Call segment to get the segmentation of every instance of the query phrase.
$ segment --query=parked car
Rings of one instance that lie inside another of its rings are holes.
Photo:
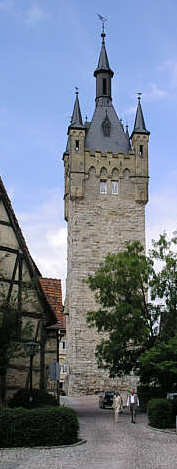
[[[175,400],[173,399],[177,400],[177,393],[167,393],[167,399],[168,399]]]
[[[100,396],[99,401],[99,407],[103,409],[106,407],[112,408],[113,402],[114,392],[110,392],[109,391],[105,392],[102,392],[104,393]]]

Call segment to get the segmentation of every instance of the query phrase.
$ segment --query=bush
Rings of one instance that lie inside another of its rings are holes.
[[[29,391],[25,389],[19,389],[8,402],[8,407],[13,408],[17,407],[32,408],[47,406],[53,406],[57,405],[57,399],[46,392],[47,391],[37,389],[33,389],[32,392],[32,400],[30,403],[29,396],[30,398]]]
[[[148,403],[151,399],[160,398],[165,398],[166,396],[163,392],[160,387],[154,386],[145,385],[141,384],[142,385],[139,385],[137,389],[137,393],[139,398],[140,408],[141,411],[146,412],[147,410]]]
[[[48,446],[70,444],[74,443],[78,441],[78,436],[79,426],[77,417],[75,411],[69,408],[63,407],[56,408],[52,407],[48,407],[28,410],[23,408],[13,409],[6,409],[0,413],[0,447],[39,446]]]
[[[174,423],[175,417],[173,411],[173,405],[172,401],[165,399],[153,399],[149,401],[148,406],[148,416],[150,425],[157,428],[169,428],[174,427]]]

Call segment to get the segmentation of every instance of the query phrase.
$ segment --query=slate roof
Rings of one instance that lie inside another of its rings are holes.
[[[127,135],[124,131],[121,123],[118,117],[110,99],[104,98],[100,98],[95,109],[91,123],[88,131],[86,137],[85,146],[93,153],[97,148],[102,152],[106,152],[110,151],[114,154],[121,152],[128,154],[130,147],[129,139]],[[105,136],[103,132],[102,124],[106,116],[106,112],[111,124],[111,129],[109,137]]]
[[[61,281],[60,279],[44,278],[40,278],[40,283],[43,291],[45,295],[55,314],[57,320],[61,325],[61,329],[66,329],[66,319],[63,313],[62,314],[63,309],[62,300],[62,294]]]
[[[136,114],[134,126],[133,133],[141,133],[149,135],[150,133],[151,132],[147,131],[145,124],[143,113],[140,100],[140,97],[138,97],[138,104]]]
[[[105,34],[103,34],[101,35],[103,39],[102,42],[101,50],[99,58],[98,63],[97,69],[95,70],[94,75],[95,77],[97,74],[97,72],[102,70],[105,71],[109,71],[112,77],[113,75],[113,73],[111,69],[110,68],[107,54],[105,46],[105,42],[104,40]]]
[[[111,96],[111,80],[113,76],[113,72],[110,68],[107,54],[104,40],[105,34],[102,32],[102,45],[97,68],[94,73],[98,85],[99,93],[96,98],[96,107],[88,130],[86,135],[85,146],[92,152],[98,149],[103,153],[111,151],[114,154],[121,152],[128,154],[130,148],[130,144],[128,136],[125,132],[113,106]],[[108,95],[104,96],[102,85],[102,72],[104,72],[104,76],[109,84]],[[103,122],[104,123],[106,116],[110,123],[110,131],[109,135],[105,135]]]
[[[72,115],[70,127],[74,128],[83,127],[82,117],[80,109],[79,99],[78,96],[78,92],[76,92],[76,97],[74,105],[73,113]]]

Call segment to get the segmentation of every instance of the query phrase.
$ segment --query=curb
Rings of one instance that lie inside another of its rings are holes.
[[[167,434],[175,435],[177,438],[177,434],[176,431],[172,431],[167,429],[162,429],[153,427],[149,425],[148,424],[147,428],[152,429],[152,430],[164,433],[169,433]]]
[[[13,447],[9,447],[1,448],[0,446],[0,451],[4,451],[8,450],[8,451],[28,449],[40,449],[38,450],[45,449],[57,449],[71,447],[76,447],[81,445],[87,443],[87,440],[79,440],[79,441],[73,444],[67,445],[63,445],[45,446],[28,446],[22,447],[24,446]]]

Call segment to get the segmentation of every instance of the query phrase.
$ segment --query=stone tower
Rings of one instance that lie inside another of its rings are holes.
[[[103,30],[101,50],[97,67],[94,73],[96,80],[96,105],[92,120],[83,124],[77,91],[71,122],[68,129],[68,143],[63,157],[65,168],[65,218],[68,223],[68,239],[67,243],[68,253],[65,311],[67,318],[67,346],[68,368],[68,394],[91,393],[110,388],[110,380],[107,374],[97,368],[95,356],[95,348],[99,338],[95,330],[88,328],[86,320],[87,311],[97,308],[93,293],[84,281],[89,274],[93,274],[105,257],[108,252],[116,252],[122,249],[126,240],[139,240],[145,246],[145,205],[148,200],[148,147],[149,133],[146,128],[139,96],[133,132],[129,138],[128,127],[124,128],[112,104],[111,87],[114,72],[110,68],[105,45],[105,34]]]

